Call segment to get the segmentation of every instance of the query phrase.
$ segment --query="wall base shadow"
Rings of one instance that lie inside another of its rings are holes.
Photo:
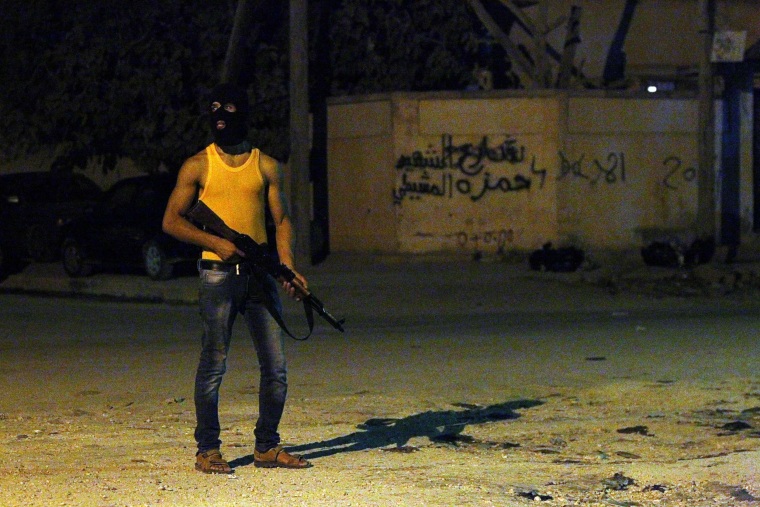
[[[407,444],[410,439],[417,437],[427,437],[432,440],[443,441],[452,440],[463,431],[466,426],[520,418],[516,410],[534,407],[545,403],[538,400],[516,400],[483,407],[474,405],[457,404],[462,410],[428,411],[398,419],[392,418],[372,418],[357,426],[358,431],[337,438],[288,447],[288,452],[302,455],[305,459],[315,459],[343,453],[385,448],[392,446],[401,447]],[[228,462],[232,468],[250,465],[253,461],[253,455],[248,455]]]

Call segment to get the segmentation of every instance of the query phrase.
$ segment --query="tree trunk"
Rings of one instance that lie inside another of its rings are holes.
[[[624,49],[626,38],[639,0],[627,0],[625,4],[620,22],[613,39],[607,55],[603,75],[603,82],[605,86],[611,85],[618,86],[623,86],[623,82],[625,78],[627,59]]]
[[[535,55],[535,74],[534,81],[538,88],[547,88],[551,87],[551,69],[547,49],[548,44],[547,40],[548,30],[548,0],[540,0],[538,4],[539,11],[537,25],[537,31],[533,33],[536,48]]]
[[[535,71],[534,66],[523,54],[504,31],[497,24],[485,8],[480,0],[467,0],[467,2],[494,39],[503,47],[510,59],[515,65],[517,70],[526,81],[528,87],[534,87],[536,83],[534,77]]]
[[[557,83],[557,88],[562,89],[569,89],[574,67],[574,63],[577,46],[580,42],[580,18],[583,7],[577,6],[572,6],[570,15],[567,24],[565,40]]]

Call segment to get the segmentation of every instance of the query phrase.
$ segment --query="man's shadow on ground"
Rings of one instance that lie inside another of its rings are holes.
[[[400,448],[406,445],[414,437],[427,437],[433,441],[446,441],[455,442],[466,426],[476,424],[514,419],[520,417],[516,410],[538,406],[544,402],[536,400],[517,400],[484,407],[460,404],[465,410],[428,411],[398,419],[389,419],[372,418],[356,427],[360,430],[341,437],[295,446],[287,447],[287,451],[301,455],[307,459],[321,458],[341,453],[383,448],[393,446]],[[229,465],[233,468],[249,465],[253,462],[253,455],[248,455],[231,461]]]

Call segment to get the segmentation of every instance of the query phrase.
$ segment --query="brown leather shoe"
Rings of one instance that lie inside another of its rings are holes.
[[[254,464],[256,467],[269,468],[279,468],[300,469],[312,467],[311,463],[300,456],[295,456],[288,453],[280,446],[278,446],[263,453],[254,449]]]
[[[233,471],[226,460],[223,459],[219,449],[212,449],[202,453],[198,453],[196,456],[196,460],[195,469],[204,473],[211,474],[231,474]]]

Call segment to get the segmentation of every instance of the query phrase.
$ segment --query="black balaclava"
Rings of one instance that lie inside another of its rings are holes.
[[[249,106],[246,91],[233,84],[225,83],[216,86],[210,93],[208,102],[209,106],[215,101],[222,105],[215,111],[209,111],[209,123],[214,136],[215,143],[222,147],[233,147],[246,141]],[[233,113],[225,110],[225,105],[230,103],[234,104],[237,111]],[[223,124],[224,128],[218,128]]]

